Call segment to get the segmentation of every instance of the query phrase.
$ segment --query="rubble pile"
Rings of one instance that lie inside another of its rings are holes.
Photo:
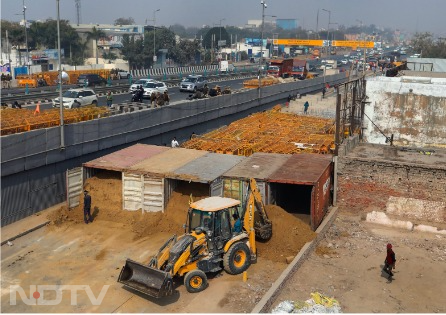
[[[300,301],[295,302],[293,301],[283,301],[276,307],[272,311],[272,313],[336,313],[342,313],[341,308],[338,301],[334,299],[317,292],[313,292],[315,293],[311,293],[311,298],[304,302]]]

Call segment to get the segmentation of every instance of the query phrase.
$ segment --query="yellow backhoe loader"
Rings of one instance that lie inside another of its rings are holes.
[[[157,254],[145,266],[128,258],[119,276],[118,281],[128,287],[150,296],[158,298],[173,295],[173,277],[184,277],[184,283],[188,292],[193,293],[203,291],[208,285],[206,273],[217,272],[223,269],[228,273],[233,275],[240,274],[247,270],[251,263],[256,261],[256,246],[255,237],[268,241],[272,235],[272,223],[268,218],[258,189],[255,180],[251,178],[245,201],[245,205],[239,214],[240,201],[232,198],[210,197],[191,203],[188,211],[184,234],[178,237],[174,235],[162,246]],[[241,225],[231,224],[231,218],[238,219]]]

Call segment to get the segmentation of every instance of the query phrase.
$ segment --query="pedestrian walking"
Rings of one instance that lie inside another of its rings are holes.
[[[106,102],[108,107],[111,107],[112,103],[113,97],[111,93],[111,91],[108,91],[107,95],[106,96]]]
[[[168,94],[167,90],[165,91],[164,91],[163,95],[164,103],[165,105],[169,105],[170,99],[169,95]]]
[[[179,147],[179,144],[176,138],[175,136],[171,142],[171,147],[174,148]]]
[[[396,259],[395,254],[392,248],[392,246],[389,242],[389,244],[387,244],[387,254],[385,259],[383,271],[387,273],[389,276],[389,281],[393,276],[392,269],[396,269],[395,268]]]
[[[307,100],[304,104],[304,114],[308,114],[309,103]]]
[[[322,88],[322,98],[325,98],[326,89],[325,86]]]
[[[89,224],[87,223],[92,222],[91,209],[91,197],[86,189],[85,191],[84,189],[84,220],[85,224]]]

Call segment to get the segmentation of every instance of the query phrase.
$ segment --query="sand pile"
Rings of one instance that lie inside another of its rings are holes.
[[[164,213],[159,212],[153,213],[144,213],[140,210],[134,211],[128,211],[122,210],[122,181],[119,173],[113,172],[102,172],[96,176],[88,179],[85,184],[85,189],[89,190],[92,200],[92,204],[91,213],[95,221],[109,221],[121,223],[129,228],[135,234],[135,238],[139,238],[161,232],[168,232],[174,234],[182,234],[185,230],[181,227],[185,223],[190,195],[191,193],[194,200],[202,199],[208,195],[208,189],[206,185],[194,183],[181,182],[173,192]],[[80,198],[80,205],[70,210],[65,206],[50,214],[47,218],[56,226],[61,226],[75,224],[84,224],[83,217],[83,193]]]
[[[266,211],[269,218],[273,224],[273,237],[267,242],[257,242],[258,257],[268,259],[272,261],[281,262],[285,262],[286,257],[291,256],[295,256],[306,243],[312,240],[316,237],[316,233],[312,231],[309,225],[286,211],[280,207],[275,205],[266,205]]]

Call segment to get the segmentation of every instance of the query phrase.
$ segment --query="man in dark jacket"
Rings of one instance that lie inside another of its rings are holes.
[[[389,276],[389,280],[393,276],[392,269],[396,269],[395,268],[396,259],[395,254],[392,249],[392,245],[390,243],[388,244],[387,245],[387,252],[386,259],[385,259],[383,271],[387,273]]]
[[[90,222],[92,222],[91,209],[91,196],[89,195],[87,190],[84,190],[84,221],[87,225]]]

